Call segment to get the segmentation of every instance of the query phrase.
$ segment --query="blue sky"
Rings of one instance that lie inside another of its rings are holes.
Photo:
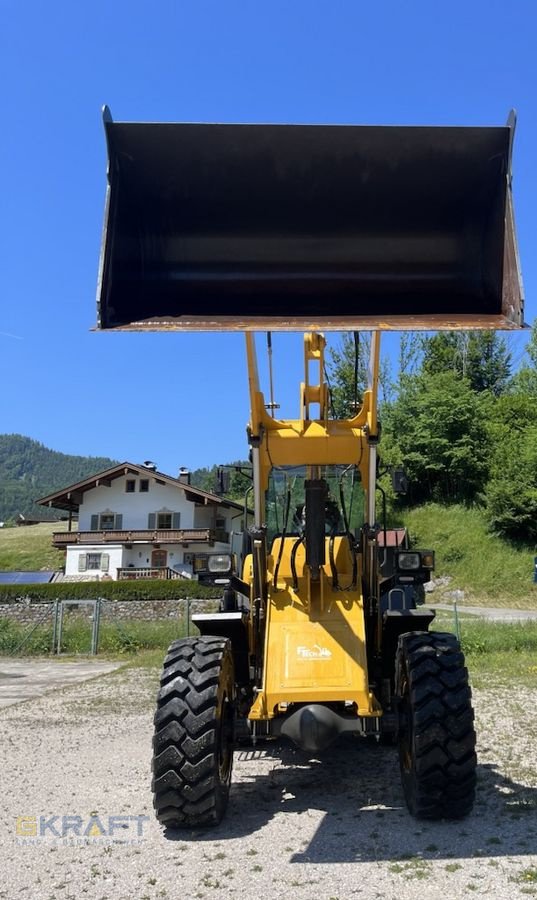
[[[394,124],[503,124],[511,106],[519,111],[514,161],[516,213],[526,295],[526,320],[531,323],[537,314],[537,265],[534,252],[537,210],[537,5],[533,2],[485,0],[446,3],[273,0],[266,2],[195,0],[188,2],[121,0],[79,3],[0,0],[0,73],[4,129],[0,150],[2,190],[0,289],[0,433],[23,433],[63,452],[107,456],[135,461],[151,459],[172,475],[182,464],[193,468],[245,456],[248,407],[243,341],[240,335],[91,333],[95,320],[95,292],[104,200],[106,156],[100,109],[107,102],[116,120]],[[275,335],[276,393],[285,414],[297,415],[302,353],[298,336]],[[523,354],[524,336],[510,337],[516,362]]]

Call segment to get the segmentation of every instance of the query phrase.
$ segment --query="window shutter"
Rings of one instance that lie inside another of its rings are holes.
[[[122,529],[122,521],[123,517],[122,514],[116,514],[115,519],[115,528],[118,530]]]
[[[78,571],[81,572],[85,572],[87,569],[87,554],[79,554],[78,561]]]
[[[172,516],[172,528],[177,530],[180,529],[180,512],[174,512]]]
[[[155,530],[156,526],[156,514],[154,513],[149,513],[148,518],[148,529],[151,530]]]
[[[109,570],[110,555],[107,553],[102,553],[101,556],[101,570],[104,572],[108,572]]]
[[[98,525],[98,514],[93,514],[95,515],[91,515],[91,519],[90,530],[93,531],[97,531],[99,526]]]

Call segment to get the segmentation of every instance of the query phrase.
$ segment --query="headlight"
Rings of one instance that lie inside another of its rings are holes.
[[[421,566],[421,558],[419,553],[407,552],[400,552],[398,555],[398,568],[401,570],[418,570]]]
[[[213,555],[209,556],[208,565],[209,572],[215,573],[228,572],[231,567],[231,556],[228,554],[221,554],[219,555]]]

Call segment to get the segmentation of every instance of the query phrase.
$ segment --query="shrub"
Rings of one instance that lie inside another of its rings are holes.
[[[52,601],[56,599],[93,599],[102,598],[110,600],[157,600],[193,598],[198,599],[210,599],[222,597],[222,586],[205,586],[193,581],[176,579],[147,581],[143,580],[86,582],[20,585],[20,584],[0,585],[0,604],[25,598],[36,601]]]

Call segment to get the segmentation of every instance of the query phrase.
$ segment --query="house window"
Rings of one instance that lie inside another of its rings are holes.
[[[122,514],[119,514],[108,511],[100,514],[92,514],[91,516],[90,531],[110,531],[122,528]]]
[[[139,491],[142,492],[148,492],[149,490],[149,480],[147,479],[140,479],[139,486]]]
[[[161,530],[176,530],[180,529],[180,513],[166,510],[155,513],[150,513],[148,516],[148,528],[152,530],[156,529]]]
[[[216,530],[225,530],[226,528],[226,521],[225,517],[216,517],[215,522],[215,526]]]
[[[101,514],[100,519],[100,530],[113,530],[115,526],[115,522],[116,516],[112,513],[110,514]]]
[[[107,553],[90,552],[80,554],[78,560],[78,568],[79,572],[92,571],[97,571],[108,572],[110,563],[110,555]]]
[[[101,566],[101,553],[87,553],[87,570],[100,570]]]
[[[127,493],[131,493],[135,492],[135,487],[136,483],[134,479],[127,479],[126,482],[126,491]]]

